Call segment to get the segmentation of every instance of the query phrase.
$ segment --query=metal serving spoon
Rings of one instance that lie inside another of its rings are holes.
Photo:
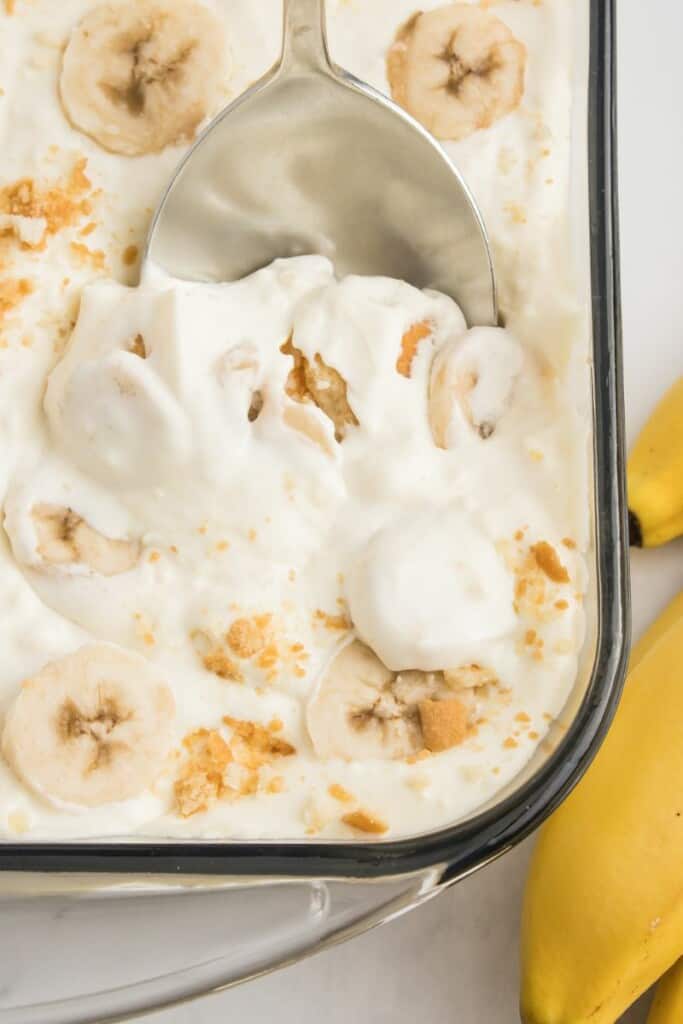
[[[497,316],[494,271],[484,224],[469,190],[439,144],[420,124],[380,93],[331,62],[326,43],[324,0],[285,0],[282,56],[271,70],[218,115],[197,140],[175,172],[151,224],[145,257],[176,277],[193,280],[236,280],[278,258],[315,252],[329,257],[340,274],[382,275],[441,290],[456,299],[470,324],[496,324]]]

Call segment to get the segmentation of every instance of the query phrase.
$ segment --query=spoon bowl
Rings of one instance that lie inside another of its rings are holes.
[[[457,301],[470,324],[497,324],[494,270],[484,224],[469,190],[437,141],[417,122],[386,97],[330,61],[326,42],[324,0],[285,0],[282,56],[270,71],[217,116],[197,140],[175,172],[153,220],[144,257],[175,277],[188,280],[219,281],[239,279],[276,259],[315,252],[330,258],[339,274],[383,275],[445,292]]]

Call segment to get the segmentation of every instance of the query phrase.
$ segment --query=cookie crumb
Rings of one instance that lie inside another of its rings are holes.
[[[354,798],[352,794],[341,785],[337,783],[333,783],[328,788],[329,795],[340,802],[345,803],[353,802]]]
[[[72,255],[78,264],[82,266],[89,266],[96,270],[104,270],[106,266],[106,258],[103,250],[92,250],[82,243],[76,242],[70,242],[69,249]]]
[[[243,675],[240,669],[230,657],[220,648],[214,648],[204,655],[202,660],[205,668],[222,679],[237,682],[243,682]]]
[[[570,579],[568,571],[561,562],[554,547],[546,541],[541,540],[531,547],[531,551],[539,568],[543,571],[548,578],[557,583],[568,583]]]
[[[403,335],[401,341],[401,350],[396,362],[396,369],[398,373],[409,379],[411,375],[413,361],[418,351],[421,341],[428,337],[432,333],[430,325],[427,321],[422,321],[412,325]]]
[[[5,278],[0,281],[0,325],[6,315],[14,309],[29,295],[33,293],[34,289],[34,285],[29,279],[23,278],[14,279],[10,278]]]
[[[231,650],[240,658],[250,658],[263,650],[267,642],[264,632],[254,620],[246,618],[239,618],[232,623],[226,635],[226,640]]]
[[[418,763],[431,757],[432,752],[426,748],[423,749],[413,754],[409,755],[405,758],[405,762],[410,765]]]
[[[418,705],[419,716],[424,739],[425,747],[432,752],[444,751],[462,743],[472,731],[468,723],[468,710],[462,702],[456,698],[450,698],[441,701],[429,700],[420,701]]]
[[[174,785],[174,791],[177,812],[184,818],[207,810],[213,801],[223,795],[226,788],[224,774],[227,767],[232,761],[232,753],[228,745],[217,730],[198,729],[186,736],[182,743],[190,755]]]
[[[350,629],[352,624],[346,615],[342,614],[332,615],[320,609],[316,609],[313,617],[314,623],[321,622],[328,629],[341,631]]]
[[[382,834],[388,831],[388,824],[381,819],[363,810],[360,809],[343,815],[341,819],[343,823],[356,830],[371,834]]]

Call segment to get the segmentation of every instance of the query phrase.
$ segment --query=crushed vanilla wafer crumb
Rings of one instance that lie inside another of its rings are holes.
[[[421,321],[411,326],[403,335],[401,341],[401,349],[396,364],[396,369],[398,373],[407,378],[411,377],[412,364],[420,346],[420,342],[426,338],[431,334],[431,329],[430,324],[426,321]]]
[[[561,562],[554,547],[546,541],[540,541],[530,547],[538,566],[553,582],[562,583],[567,583],[570,579],[568,571]]]
[[[432,752],[444,751],[462,743],[473,731],[469,723],[469,712],[465,704],[457,698],[449,698],[442,700],[424,700],[419,702],[418,709],[425,747]]]
[[[366,811],[360,809],[348,813],[342,816],[342,822],[355,830],[371,834],[382,834],[388,831],[388,824],[380,818],[373,815]]]
[[[353,802],[354,798],[352,794],[341,785],[337,783],[332,783],[328,789],[328,793],[335,799],[340,802],[345,803]]]

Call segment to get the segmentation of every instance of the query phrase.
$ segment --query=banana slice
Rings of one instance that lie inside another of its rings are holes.
[[[171,691],[142,657],[113,645],[99,644],[85,647],[46,666],[22,684],[22,689],[7,713],[2,739],[2,751],[13,770],[30,788],[56,806],[76,808],[96,806],[131,799],[150,787],[162,770],[171,745],[175,706]]]
[[[80,469],[107,485],[146,486],[178,473],[186,466],[193,449],[193,436],[190,416],[175,388],[160,371],[159,364],[151,358],[141,359],[127,351],[114,350],[101,354],[90,354],[85,345],[77,355],[72,346],[49,376],[44,403],[51,430],[60,447]]]
[[[430,379],[429,404],[429,417],[434,440],[439,448],[448,449],[456,443],[458,435],[458,420],[460,416],[484,441],[493,434],[510,403],[515,382],[522,368],[523,354],[521,347],[505,329],[480,327],[471,329],[464,339],[454,339],[442,347],[434,359]]]
[[[523,95],[526,58],[526,48],[499,18],[471,4],[451,4],[425,13],[419,11],[400,28],[387,57],[387,74],[393,98],[441,140],[458,140],[487,127],[516,108]]]
[[[109,151],[131,156],[158,151],[169,145],[192,139],[200,123],[218,108],[229,62],[224,26],[217,16],[202,4],[191,0],[138,0],[134,3],[122,2],[103,3],[89,12],[74,29],[64,53],[60,81],[60,96],[66,115],[73,125]]]
[[[140,554],[140,543],[133,541],[115,539],[104,536],[92,527],[77,513],[68,507],[48,504],[34,505],[31,511],[37,542],[37,551],[45,563],[54,566],[81,564],[102,575],[109,576],[116,575],[130,570],[137,564]]]
[[[471,713],[464,703],[457,700],[441,672],[391,672],[369,648],[359,641],[353,641],[338,653],[325,672],[307,710],[307,726],[317,755],[322,758],[342,758],[348,760],[384,759],[401,759],[425,749],[427,732],[438,738],[439,749],[445,749],[462,741],[471,730]],[[457,735],[450,726],[457,724]]]

